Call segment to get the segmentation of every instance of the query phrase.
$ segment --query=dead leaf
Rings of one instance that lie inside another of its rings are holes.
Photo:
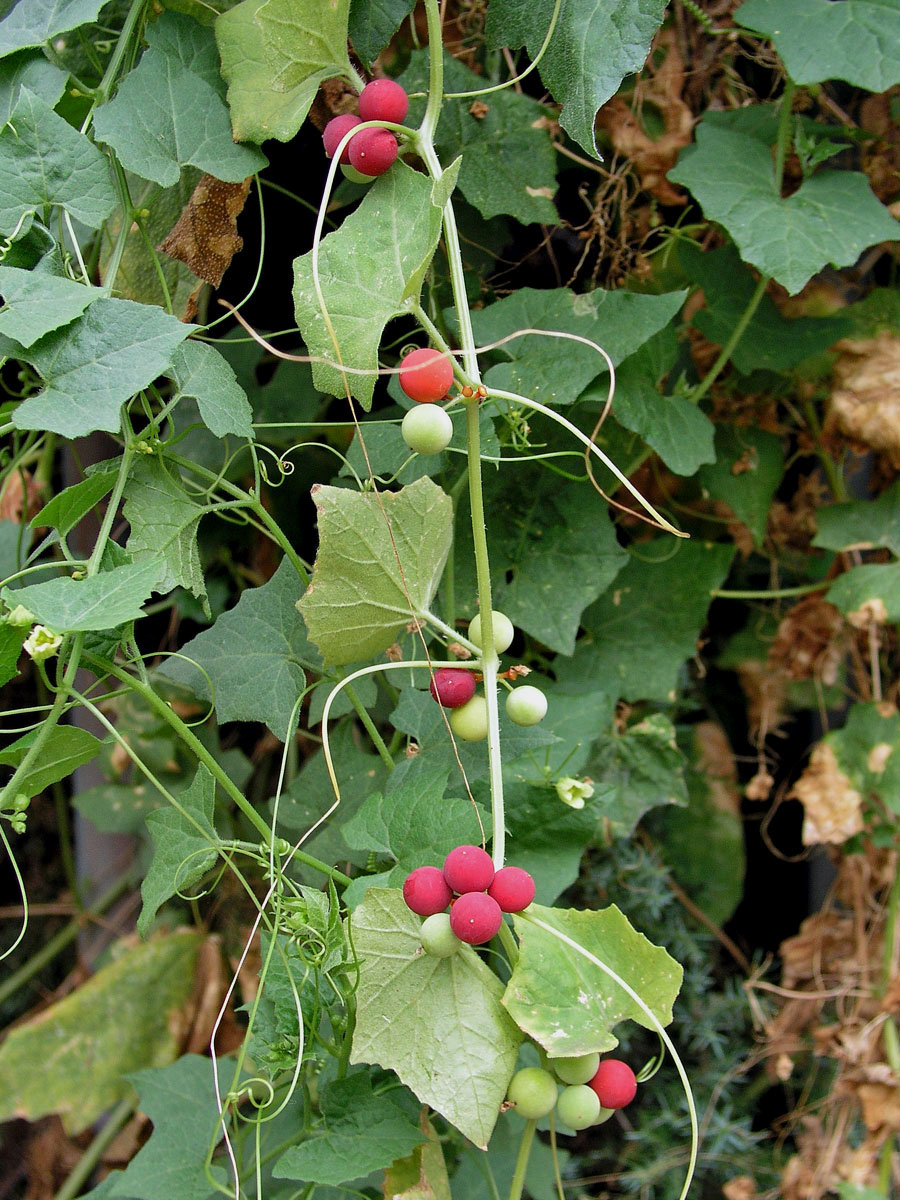
[[[834,387],[831,394],[825,432],[832,437],[835,431],[863,448],[870,448],[888,455],[894,468],[900,468],[900,337],[888,331],[881,331],[875,338],[860,341],[842,340],[836,344],[841,354],[834,367]]]
[[[841,844],[863,829],[862,796],[852,786],[850,779],[840,770],[833,750],[827,742],[820,742],[814,747],[809,764],[787,797],[800,800],[804,807],[804,819],[802,839],[804,845]]]
[[[173,228],[157,249],[186,264],[196,276],[217,288],[234,255],[241,250],[243,243],[236,230],[237,220],[245,204],[251,181],[249,177],[240,183],[227,183],[207,174],[198,183],[186,207]]]
[[[783,671],[793,681],[815,678],[829,685],[835,682],[844,651],[839,639],[844,620],[837,608],[819,596],[813,595],[802,599],[789,610],[782,619],[768,654],[768,662],[771,669]]]

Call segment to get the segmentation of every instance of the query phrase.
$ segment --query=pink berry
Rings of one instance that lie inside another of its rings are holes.
[[[432,866],[422,866],[412,871],[403,883],[403,897],[410,910],[420,916],[429,916],[444,911],[452,898],[452,893],[439,868]]]
[[[453,383],[453,365],[449,358],[434,348],[421,348],[412,351],[403,358],[399,372],[399,382],[402,389],[408,397],[419,403],[432,403],[443,399]]]
[[[514,866],[506,866],[497,871],[488,889],[488,895],[495,899],[503,913],[519,913],[531,903],[535,895],[535,883],[532,876],[522,868]]]
[[[490,856],[480,847],[473,845],[461,845],[452,850],[446,857],[443,867],[443,876],[448,886],[458,894],[486,891],[494,877],[494,868]]]
[[[332,118],[326,125],[322,135],[325,152],[329,158],[333,157],[343,137],[353,128],[362,123],[360,118],[352,114],[344,114]],[[339,160],[340,164],[349,165],[350,161],[349,152],[352,141],[344,147]]]
[[[430,687],[432,697],[443,707],[453,709],[460,707],[469,701],[475,693],[476,685],[473,672],[463,669],[439,668],[434,673]],[[417,411],[433,411],[431,410],[413,410]]]
[[[476,891],[460,895],[454,902],[450,911],[450,923],[452,931],[460,940],[472,945],[481,944],[488,941],[496,935],[502,922],[502,913],[496,901],[483,892]]]
[[[362,121],[386,121],[401,124],[409,111],[409,102],[407,94],[402,86],[391,79],[379,78],[366,85],[359,97],[359,113]]]
[[[633,1100],[637,1090],[637,1083],[635,1075],[631,1068],[624,1061],[613,1059],[602,1060],[594,1077],[589,1081],[589,1085],[596,1093],[603,1109],[618,1109],[627,1105]]]
[[[350,164],[362,174],[373,177],[383,175],[391,166],[397,158],[398,146],[396,139],[392,133],[382,128],[370,128],[361,131],[352,138],[349,149]]]

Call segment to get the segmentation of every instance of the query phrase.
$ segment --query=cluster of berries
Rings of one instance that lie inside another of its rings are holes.
[[[442,869],[432,866],[421,866],[409,874],[403,884],[404,900],[411,911],[425,918],[422,928],[423,949],[437,957],[448,957],[457,951],[461,942],[476,945],[490,941],[499,931],[504,913],[520,912],[530,904],[535,894],[534,880],[527,871],[511,865],[495,871],[491,857],[481,847],[461,844],[447,855]]]
[[[344,114],[330,119],[323,132],[323,143],[327,157],[333,157],[344,136],[357,126],[369,121],[382,121],[401,125],[409,109],[408,97],[403,87],[392,80],[383,78],[370,81],[359,95],[358,115]],[[398,155],[398,142],[391,130],[373,127],[361,131],[352,137],[342,151],[339,161],[345,175],[356,182],[371,182],[374,178],[383,174],[392,166]]]
[[[461,668],[440,668],[434,672],[430,688],[432,696],[443,707],[451,710],[449,721],[453,733],[463,741],[478,741],[486,737],[488,732],[487,704],[484,697],[476,694],[476,683],[471,671]],[[536,686],[520,684],[508,693],[505,706],[507,715],[513,723],[522,726],[537,725],[547,713],[547,697]],[[496,653],[503,653],[513,641],[514,627],[508,617],[495,609],[491,615]],[[468,639],[480,648],[482,644],[481,617],[480,613],[469,622]]]
[[[559,1120],[570,1129],[581,1130],[605,1122],[615,1109],[624,1107],[632,1101],[637,1091],[637,1082],[634,1072],[625,1062],[615,1059],[600,1060],[599,1053],[547,1060],[552,1070],[540,1068],[523,1068],[512,1077],[507,1095],[507,1103],[526,1119],[538,1119],[547,1115],[555,1108]]]

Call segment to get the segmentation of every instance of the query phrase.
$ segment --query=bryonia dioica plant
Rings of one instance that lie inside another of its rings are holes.
[[[895,165],[864,175],[872,142],[827,89],[834,77],[856,90],[900,84],[900,27],[890,26],[863,71],[852,62],[863,22],[857,0],[807,9],[750,0],[725,17],[686,0],[505,0],[442,6],[435,0],[158,0],[19,0],[0,22],[0,352],[3,356],[0,681],[10,684],[0,835],[15,883],[0,996],[12,1019],[36,980],[46,980],[39,1019],[20,1021],[0,1046],[0,1118],[57,1116],[83,1149],[58,1198],[313,1200],[374,1196],[541,1200],[621,1154],[631,1185],[661,1200],[685,1200],[702,1147],[690,1075],[703,1087],[709,1188],[755,1146],[749,1115],[719,1123],[734,1057],[706,1007],[711,989],[688,934],[643,936],[597,882],[614,861],[651,878],[632,899],[654,917],[675,893],[740,961],[742,952],[719,928],[739,901],[744,852],[736,808],[713,789],[703,632],[711,599],[764,606],[803,597],[802,630],[828,628],[829,671],[782,655],[783,683],[834,684],[837,639],[855,638],[853,738],[823,745],[866,781],[844,833],[895,851],[896,791],[882,781],[900,732],[884,705],[898,603],[897,489],[884,493],[873,524],[846,487],[844,438],[900,458],[900,442],[868,415],[821,416],[839,338],[885,343],[900,322],[893,283]],[[70,922],[42,944],[30,839],[54,821]],[[70,994],[52,997],[48,963],[112,913],[126,925],[109,954],[82,946],[94,973]],[[766,733],[776,700],[760,692],[751,796],[767,795]],[[814,542],[796,512],[826,488],[832,501]],[[880,938],[894,948],[899,885],[892,885]],[[737,621],[736,645],[714,648],[722,671],[749,653]],[[876,1145],[880,1187],[892,1172],[893,1131]],[[868,267],[837,300],[834,276],[862,260]],[[692,93],[684,55],[714,64]],[[131,1121],[128,1162],[111,1159],[115,1135]],[[842,841],[811,799],[822,841]],[[889,1068],[900,1071],[896,1033],[884,1033]],[[806,290],[827,266],[832,292]],[[139,885],[137,935],[126,924]]]

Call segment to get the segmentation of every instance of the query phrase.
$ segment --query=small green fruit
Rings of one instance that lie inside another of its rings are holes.
[[[449,445],[453,434],[452,420],[445,410],[433,404],[427,405],[422,404],[405,413],[401,426],[401,434],[408,447],[416,453],[424,455],[433,455],[441,452]]]
[[[585,1084],[564,1087],[559,1096],[556,1109],[560,1122],[574,1130],[584,1129],[595,1123],[600,1113],[600,1102],[594,1090]]]
[[[449,723],[454,735],[464,741],[474,742],[485,739],[488,733],[488,723],[487,704],[485,698],[480,695],[475,695],[465,704],[451,711],[449,715]]]
[[[374,182],[374,176],[365,175],[349,164],[345,164],[341,163],[339,168],[341,172],[348,181],[364,185],[368,185]]]
[[[521,726],[532,726],[538,724],[546,715],[548,704],[545,694],[536,687],[529,685],[521,685],[508,693],[505,706],[507,714],[514,723]]]
[[[550,1060],[549,1065],[564,1084],[571,1085],[587,1084],[595,1075],[600,1061],[599,1052],[581,1056],[564,1057]]]
[[[558,1091],[556,1082],[550,1073],[540,1068],[532,1067],[519,1070],[513,1077],[510,1083],[507,1095],[508,1102],[514,1106],[519,1115],[528,1120],[536,1120],[550,1113],[556,1104]]]
[[[499,654],[504,652],[512,642],[515,632],[513,624],[506,615],[494,609],[492,613],[492,625],[494,637],[494,649]],[[471,621],[468,630],[468,637],[477,647],[482,648],[481,629],[482,614],[478,613]]]
[[[447,958],[457,953],[463,944],[451,929],[449,913],[441,912],[427,917],[423,922],[421,928],[421,936],[422,946],[426,953],[436,958]]]

